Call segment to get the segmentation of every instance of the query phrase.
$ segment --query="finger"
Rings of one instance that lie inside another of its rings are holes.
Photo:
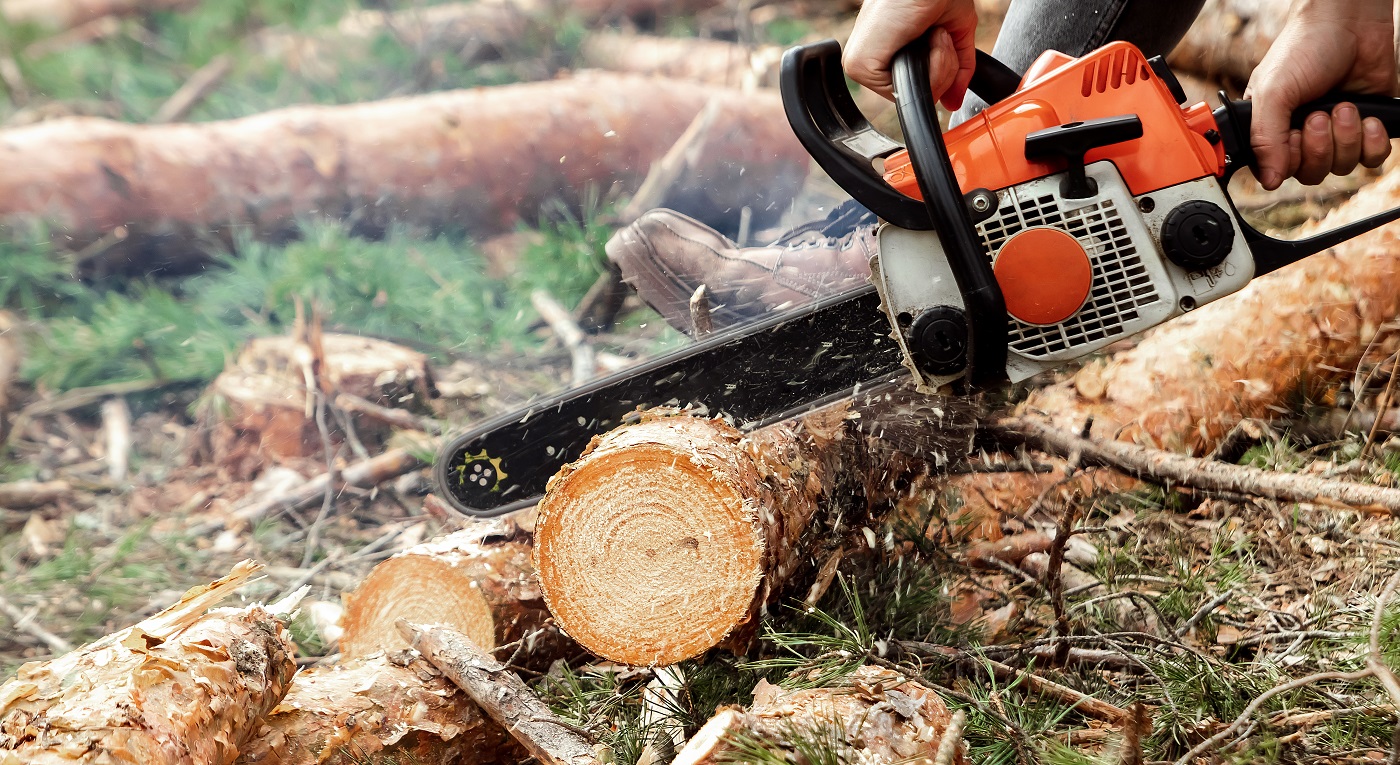
[[[1383,123],[1376,117],[1368,117],[1362,121],[1363,135],[1361,158],[1361,163],[1368,168],[1375,168],[1380,166],[1390,154],[1392,147]]]
[[[971,26],[951,24],[947,26],[957,57],[957,73],[950,87],[945,93],[942,101],[944,106],[951,111],[961,108],[976,68],[976,18],[974,14]]]
[[[1284,179],[1297,175],[1301,162],[1302,130],[1291,130],[1288,135],[1287,149],[1285,150],[1287,159],[1286,161]]]
[[[945,107],[952,109],[955,105],[950,106],[948,102],[952,99],[949,91],[954,84],[959,72],[958,56],[949,33],[944,28],[936,28],[930,37],[930,84],[933,97],[944,102]],[[960,95],[956,100],[960,103]]]
[[[1332,166],[1333,146],[1331,119],[1325,112],[1315,112],[1307,117],[1302,130],[1302,136],[1300,165],[1295,175],[1301,183],[1312,185],[1319,183],[1326,177]]]
[[[1350,103],[1337,104],[1332,111],[1332,132],[1333,150],[1331,173],[1337,175],[1346,175],[1354,170],[1361,157],[1363,138],[1361,119],[1356,106]]]

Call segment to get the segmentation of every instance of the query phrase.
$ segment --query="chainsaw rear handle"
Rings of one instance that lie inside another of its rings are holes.
[[[860,112],[848,88],[841,66],[841,47],[834,39],[788,49],[781,62],[780,85],[786,115],[797,137],[826,173],[853,197],[884,220],[907,230],[937,230],[962,297],[970,331],[965,379],[977,386],[1005,376],[1008,319],[1004,301],[989,261],[977,237],[941,135],[929,76],[927,35],[904,47],[892,62],[897,110],[908,147],[878,132]],[[1015,92],[1022,77],[980,50],[970,91],[991,104]],[[874,162],[907,147],[924,201],[905,196],[886,183]]]
[[[1400,206],[1387,211],[1308,238],[1297,240],[1282,240],[1263,234],[1252,227],[1236,211],[1235,215],[1256,263],[1256,275],[1267,273],[1389,223],[1400,219]],[[1227,158],[1223,184],[1242,167],[1257,169],[1257,159],[1250,142],[1253,103],[1248,100],[1231,100],[1222,92],[1220,96],[1222,105],[1213,112]],[[1293,128],[1301,128],[1309,115],[1319,111],[1330,113],[1340,103],[1349,102],[1355,105],[1362,118],[1373,117],[1380,119],[1391,137],[1400,137],[1400,99],[1372,95],[1335,93],[1300,107],[1292,114],[1290,121]]]

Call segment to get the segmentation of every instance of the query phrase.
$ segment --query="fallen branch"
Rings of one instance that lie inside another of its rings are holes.
[[[448,628],[417,625],[401,620],[397,625],[405,639],[523,745],[533,757],[546,765],[597,765],[601,761],[594,755],[593,744],[572,725],[559,718],[513,673],[462,635]]]
[[[1285,473],[1191,457],[1119,441],[1098,441],[1087,439],[1028,417],[1000,419],[993,427],[999,438],[1020,442],[1032,448],[1066,457],[1077,455],[1084,464],[1111,468],[1143,480],[1193,488],[1209,492],[1222,492],[1267,498],[1286,502],[1307,503],[1377,514],[1400,515],[1400,489],[1325,479],[1311,475]]]
[[[195,72],[171,97],[160,106],[150,120],[150,124],[163,124],[181,121],[216,89],[220,83],[232,70],[232,58],[227,54],[220,54]]]
[[[0,483],[0,507],[11,509],[32,509],[52,504],[72,495],[73,490],[70,484],[64,481],[53,481],[43,482],[28,480],[22,480],[8,483]]]
[[[185,10],[194,6],[199,0],[3,0],[0,4],[0,17],[9,25],[31,25],[42,29],[57,30],[67,30],[106,17],[123,17],[158,11],[172,11]]]
[[[1128,711],[1104,701],[1097,699],[1028,671],[1018,669],[994,660],[983,658],[979,661],[992,670],[998,679],[1004,681],[1022,681],[1017,687],[1028,693],[1037,694],[1051,698],[1073,709],[1083,715],[1116,725],[1124,723],[1128,718]]]
[[[545,290],[537,289],[531,293],[531,303],[565,348],[570,352],[572,364],[570,384],[575,387],[580,386],[592,379],[596,370],[596,360],[594,350],[586,335],[567,310]]]
[[[74,646],[66,640],[50,632],[35,621],[32,614],[27,614],[0,595],[0,612],[10,619],[15,629],[28,634],[38,639],[57,655],[65,654],[73,650]]]

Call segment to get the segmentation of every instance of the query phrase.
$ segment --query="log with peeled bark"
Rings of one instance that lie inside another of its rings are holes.
[[[764,680],[754,689],[754,702],[749,709],[728,708],[720,711],[703,726],[673,760],[673,765],[716,765],[721,762],[757,762],[762,750],[788,761],[806,761],[792,758],[804,749],[811,752],[813,745],[834,751],[832,761],[933,763],[953,719],[943,700],[928,688],[889,669],[862,666],[837,686],[786,692]],[[965,747],[957,740],[949,741],[950,763],[965,763]]]
[[[7,25],[30,25],[46,31],[59,31],[69,29],[105,17],[124,17],[159,11],[186,10],[196,5],[200,0],[0,0],[0,15]]]
[[[280,701],[295,671],[292,643],[279,618],[295,605],[291,603],[210,610],[256,573],[259,566],[245,561],[223,580],[188,591],[179,603],[146,620],[54,660],[23,665],[15,678],[0,686],[0,762],[45,765],[64,763],[126,763],[144,765],[203,763],[230,764],[257,727],[259,719]]]
[[[791,133],[776,92],[751,93],[662,78],[591,73],[554,81],[439,93],[351,105],[293,107],[226,122],[165,125],[133,125],[92,118],[61,119],[0,132],[0,223],[43,220],[63,246],[81,248],[101,240],[110,247],[86,265],[92,270],[188,266],[195,257],[189,236],[228,235],[231,229],[273,238],[293,232],[298,217],[314,214],[351,220],[356,231],[374,234],[399,221],[431,228],[456,227],[480,237],[509,230],[534,217],[552,199],[576,208],[587,198],[632,191],[707,103],[717,101],[718,114],[696,172],[664,202],[721,228],[736,227],[742,208],[749,207],[758,226],[778,220],[808,173],[809,157]]]
[[[395,626],[398,619],[446,625],[464,634],[487,652],[520,641],[518,661],[526,666],[542,668],[571,649],[571,642],[552,626],[532,566],[530,534],[507,520],[477,522],[467,529],[412,547],[377,565],[355,590],[345,596],[346,609],[341,622],[344,632],[339,642],[342,655],[351,658],[404,649],[408,645]],[[517,653],[514,647],[502,652],[501,659],[510,659]]]
[[[544,597],[561,629],[594,654],[629,665],[669,665],[723,644],[740,649],[752,636],[762,610],[814,573],[813,565],[830,556],[925,469],[966,448],[970,408],[961,402],[916,398],[903,391],[889,398],[837,405],[745,435],[719,420],[655,412],[595,439],[586,454],[553,477],[540,504],[535,537],[535,563]],[[915,442],[903,441],[899,431],[912,428],[921,435]]]
[[[1256,280],[1239,293],[1202,307],[1149,333],[1135,347],[1086,365],[1066,381],[1034,392],[1019,408],[1022,415],[1042,414],[1060,428],[1077,433],[1091,416],[1094,438],[1126,440],[1198,455],[1210,452],[1243,419],[1269,417],[1286,408],[1295,395],[1353,373],[1363,356],[1383,357],[1394,350],[1398,339],[1393,324],[1400,310],[1400,231],[1393,225],[1354,239]],[[1400,204],[1400,174],[1390,173],[1364,189],[1311,228],[1320,232]]]
[[[347,661],[337,666],[303,669],[293,680],[281,703],[264,717],[256,735],[243,747],[237,765],[389,765],[394,762],[439,765],[470,762],[474,765],[512,765],[527,758],[509,735],[434,667],[412,652],[396,652]]]

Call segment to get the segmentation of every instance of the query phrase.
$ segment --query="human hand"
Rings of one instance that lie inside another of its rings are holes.
[[[851,79],[889,99],[893,100],[891,65],[897,52],[931,28],[935,28],[930,40],[930,78],[934,95],[950,110],[960,107],[975,69],[975,36],[977,16],[973,0],[866,0],[860,11],[843,56],[843,68]]]
[[[1302,0],[1250,79],[1245,95],[1254,101],[1250,142],[1257,158],[1258,181],[1271,191],[1292,175],[1305,184],[1319,184],[1330,172],[1341,175],[1351,172],[1358,163],[1377,168],[1392,150],[1384,127],[1378,118],[1361,119],[1354,104],[1341,103],[1330,112],[1315,112],[1307,117],[1302,130],[1290,128],[1290,116],[1299,106],[1335,90],[1391,96],[1397,83],[1391,0]]]

